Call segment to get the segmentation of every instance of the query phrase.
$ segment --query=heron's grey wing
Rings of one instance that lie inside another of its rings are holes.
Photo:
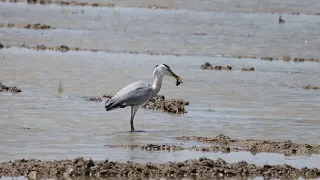
[[[113,97],[106,102],[105,107],[107,111],[112,110],[118,108],[122,108],[128,106],[134,105],[138,105],[142,104],[148,100],[152,92],[152,86],[146,83],[141,81],[138,81],[128,85],[122,89]]]

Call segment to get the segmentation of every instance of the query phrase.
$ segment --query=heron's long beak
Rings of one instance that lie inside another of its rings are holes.
[[[177,75],[170,70],[171,76],[175,78],[175,79],[181,83],[182,83],[182,79]]]

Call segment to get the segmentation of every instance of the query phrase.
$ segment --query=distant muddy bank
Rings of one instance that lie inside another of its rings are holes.
[[[220,135],[213,137],[190,136],[184,136],[175,138],[178,140],[189,141],[194,141],[206,143],[213,143],[221,145],[225,147],[238,147],[244,150],[249,151],[253,154],[256,154],[260,152],[281,153],[289,156],[292,155],[301,155],[320,154],[320,145],[302,144],[293,143],[291,140],[279,141],[263,140],[247,139],[243,140],[231,138],[231,137],[221,134]]]
[[[21,89],[17,88],[16,86],[10,87],[5,85],[0,82],[0,92],[7,92],[18,93],[22,92]]]
[[[254,13],[282,14],[295,15],[303,14],[316,16],[320,16],[320,12],[308,12],[305,10],[301,11],[292,9],[288,10],[274,8],[270,9],[262,9],[253,7],[252,6],[250,10],[246,9],[242,9],[240,3],[238,4],[236,8],[225,8],[227,7],[213,8],[207,7],[203,9],[199,9],[191,7],[186,7],[181,3],[180,6],[176,6],[174,2],[158,4],[148,2],[126,3],[122,4],[118,4],[113,2],[105,3],[99,1],[91,2],[83,2],[63,0],[0,0],[0,2],[13,3],[39,4],[44,5],[49,4],[53,4],[63,6],[80,6],[103,7],[110,7],[108,8],[117,7],[124,7],[143,8],[147,8],[155,10],[160,9],[164,9],[175,10],[184,9],[200,11],[215,11],[222,12],[220,11],[229,12]]]
[[[0,43],[0,49],[5,48],[10,48],[14,47],[23,48],[39,51],[44,51],[46,50],[64,52],[72,51],[97,52],[104,52],[123,53],[138,54],[159,55],[159,56],[163,55],[182,56],[200,56],[215,57],[232,58],[243,59],[241,58],[250,59],[258,59],[270,61],[276,61],[281,60],[287,62],[320,62],[320,58],[307,58],[297,57],[283,56],[282,58],[272,57],[263,57],[259,58],[255,56],[224,55],[204,54],[186,54],[170,53],[166,53],[152,52],[147,50],[146,52],[140,52],[127,50],[123,51],[113,51],[94,49],[87,49],[76,47],[70,47],[66,45],[53,46],[39,45],[35,45],[35,46],[24,44],[17,46],[4,46],[6,45]],[[224,67],[220,66],[222,67],[213,67],[213,69],[220,70],[231,70],[232,68],[228,67]],[[247,67],[247,69],[243,69],[243,71],[253,71],[252,67]],[[210,67],[206,65],[208,70]],[[50,26],[51,28],[50,24],[45,26]],[[202,69],[206,69],[205,67]]]
[[[49,25],[39,23],[31,24],[16,24],[10,23],[4,24],[6,23],[1,23],[0,26],[0,28],[17,28],[32,29],[42,29],[40,30],[48,29],[56,29],[56,28]]]
[[[262,176],[266,178],[284,178],[295,179],[300,177],[309,178],[316,178],[320,176],[320,170],[317,168],[304,168],[298,169],[288,165],[269,165],[259,166],[242,161],[235,163],[228,163],[221,159],[213,160],[206,158],[192,159],[181,162],[155,163],[149,163],[143,164],[131,162],[124,163],[105,160],[106,161],[99,161],[87,160],[83,158],[75,158],[77,159],[66,160],[44,161],[34,159],[30,160],[23,159],[7,162],[0,163],[0,176],[23,176],[30,179],[49,178],[55,177],[59,178],[78,177],[111,177],[126,178],[167,177],[174,177],[178,178],[194,176],[195,177],[205,177],[209,178],[218,177],[251,177]]]

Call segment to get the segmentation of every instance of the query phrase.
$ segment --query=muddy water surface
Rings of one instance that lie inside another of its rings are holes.
[[[2,153],[0,159],[5,160],[21,158],[30,158],[51,159],[89,155],[99,159],[120,157],[110,157],[112,150],[103,146],[106,144],[181,143],[173,137],[184,135],[214,136],[221,133],[240,138],[247,138],[281,140],[289,139],[299,143],[319,143],[319,135],[317,131],[319,124],[320,100],[318,91],[307,91],[302,89],[302,85],[315,83],[320,76],[317,71],[320,67],[320,63],[298,63],[268,62],[250,59],[242,60],[226,58],[182,57],[80,52],[59,53],[51,51],[39,52],[22,49],[13,48],[0,51],[7,58],[1,61],[0,79],[10,85],[17,85],[24,91],[19,94],[1,93],[1,149]],[[191,102],[187,108],[188,114],[174,115],[156,111],[139,109],[135,122],[136,129],[144,132],[129,134],[129,109],[122,109],[106,113],[103,106],[104,102],[87,102],[82,96],[96,95],[115,92],[130,82],[140,79],[152,82],[151,75],[152,68],[158,63],[165,63],[170,64],[173,70],[183,78],[185,83],[176,88],[174,79],[166,77],[161,92],[170,98],[182,98]],[[227,64],[235,66],[233,71],[205,71],[200,69],[200,62],[210,61],[214,64]],[[249,65],[255,66],[255,72],[241,72],[241,67]],[[63,92],[58,94],[58,86],[60,77],[63,85]],[[133,151],[127,150],[127,157],[137,158]],[[151,153],[149,159],[158,160],[162,158]]]
[[[58,28],[54,30],[43,30],[37,31],[22,29],[0,29],[1,42],[6,45],[20,45],[24,43],[33,45],[42,44],[50,46],[64,45],[83,48],[116,51],[135,51],[143,53],[149,51],[160,53],[211,55],[227,55],[273,56],[278,57],[287,56],[319,58],[320,34],[318,30],[320,26],[320,16],[298,15],[282,15],[286,22],[285,24],[278,24],[279,15],[258,13],[249,14],[230,12],[221,12],[181,10],[161,10],[157,11],[149,9],[126,7],[105,8],[101,7],[96,8],[88,7],[63,7],[52,5],[41,6],[35,5],[0,3],[0,19],[6,23],[22,24],[27,23],[41,23]],[[46,14],[46,16],[39,16],[39,14]]]

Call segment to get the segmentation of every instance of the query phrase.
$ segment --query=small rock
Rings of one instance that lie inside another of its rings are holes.
[[[242,71],[254,71],[254,67],[249,67],[247,68],[242,68]]]
[[[1,42],[0,45],[0,49],[4,48],[4,46]]]

